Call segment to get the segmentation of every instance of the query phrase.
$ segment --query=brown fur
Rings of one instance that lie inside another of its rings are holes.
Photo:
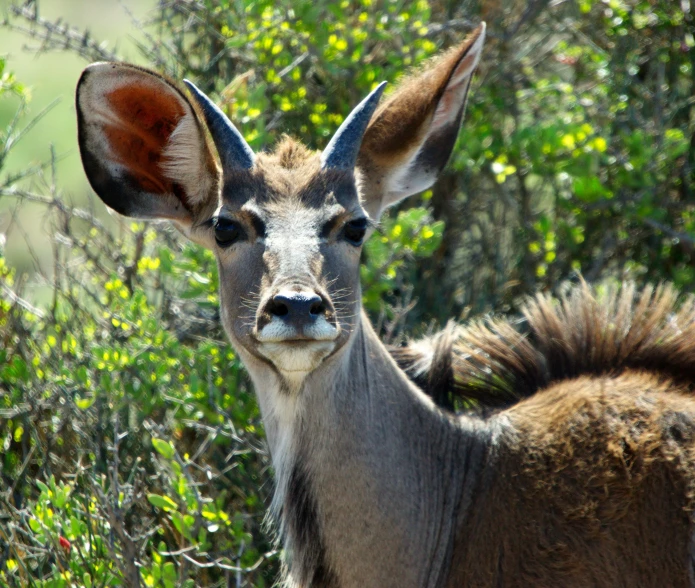
[[[556,300],[541,294],[523,306],[523,320],[514,324],[508,320],[496,319],[475,322],[466,327],[450,327],[432,337],[389,350],[400,367],[427,392],[449,383],[448,392],[472,407],[491,408],[507,407],[557,382],[585,375],[617,375],[629,370],[648,371],[671,379],[689,390],[695,386],[695,300],[689,298],[679,305],[677,291],[671,285],[649,286],[637,293],[634,284],[627,284],[602,293],[583,284]],[[436,382],[433,386],[422,382]]]
[[[429,61],[420,69],[400,82],[396,91],[382,103],[374,115],[362,142],[360,160],[374,159],[381,164],[386,164],[398,159],[419,145],[428,129],[428,125],[454,71],[462,60],[466,59],[469,49],[481,33],[480,27],[467,38],[464,43]]]
[[[583,283],[556,301],[547,296],[538,296],[524,307],[525,322],[515,326],[498,318],[464,328],[449,327],[439,335],[391,351],[399,365],[430,395],[429,383],[452,384],[450,390],[470,407],[495,410],[484,419],[488,427],[502,431],[492,446],[466,517],[460,523],[448,586],[554,587],[559,586],[692,586],[693,511],[695,490],[695,301],[691,297],[680,303],[672,286],[647,287],[639,293],[631,283],[601,293]]]
[[[331,205],[350,197],[356,199],[356,195],[352,173],[344,170],[321,170],[319,153],[307,148],[289,136],[284,136],[273,151],[257,154],[255,166],[251,172],[233,170],[227,173],[223,190],[223,199],[232,205],[236,201],[245,202],[252,194],[259,203],[274,203],[282,209],[293,200],[312,209],[317,209]]]
[[[136,176],[144,189],[156,193],[172,192],[171,182],[167,182],[160,171],[160,162],[162,154],[173,131],[185,112],[181,104],[173,95],[157,94],[154,89],[146,85],[139,87],[134,85],[112,90],[107,98],[112,107],[112,112],[118,120],[118,124],[104,125],[104,131],[115,157],[120,163],[127,165],[132,174]]]
[[[504,436],[488,462],[477,498],[459,529],[448,586],[556,587],[692,586],[692,515],[695,415],[695,400],[680,389],[652,374],[628,372],[620,376],[584,377],[557,384],[500,414],[518,430],[515,436]]]
[[[431,61],[416,74],[401,81],[394,93],[377,109],[364,135],[358,156],[356,174],[362,202],[370,216],[377,220],[386,207],[429,186],[447,162],[454,146],[465,108],[471,78],[479,59],[485,35],[485,27],[482,23],[462,44]]]
[[[306,166],[313,159],[314,166],[318,167],[318,153],[309,149],[288,135],[283,135],[272,152],[264,154],[259,154],[268,168],[272,168],[276,166],[289,170],[299,169]]]

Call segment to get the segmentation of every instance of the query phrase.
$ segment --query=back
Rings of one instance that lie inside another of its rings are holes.
[[[523,321],[491,320],[462,327],[449,327],[437,336],[391,352],[407,374],[435,399],[451,395],[480,426],[489,429],[492,441],[481,471],[470,475],[460,512],[448,586],[558,587],[687,586],[693,585],[693,500],[695,484],[695,303],[691,297],[682,301],[670,286],[648,287],[638,292],[632,283],[602,292],[581,284],[557,301],[542,295],[526,304]]]
[[[583,377],[555,385],[492,417],[501,431],[491,452],[468,517],[460,522],[449,586],[565,587],[671,587],[692,585],[692,509],[695,474],[693,444],[695,433],[695,400],[675,384],[648,373],[627,372],[615,377]]]

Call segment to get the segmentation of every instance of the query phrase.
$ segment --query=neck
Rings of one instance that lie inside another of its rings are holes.
[[[272,508],[279,521],[289,567],[290,582],[298,586],[439,586],[447,570],[464,486],[475,483],[475,473],[482,459],[485,435],[474,421],[446,416],[399,370],[363,315],[349,344],[307,378],[299,394],[288,395],[270,368],[251,365],[250,369],[259,398],[276,474],[276,493]]]

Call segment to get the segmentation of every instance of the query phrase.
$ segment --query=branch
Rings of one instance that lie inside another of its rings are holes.
[[[73,51],[88,61],[119,61],[117,53],[105,49],[104,45],[91,38],[89,31],[83,31],[62,23],[62,19],[52,22],[39,16],[37,4],[35,3],[30,6],[21,6],[14,5],[9,8],[14,16],[25,19],[32,27],[25,27],[11,23],[6,19],[3,24],[8,28],[22,33],[33,39],[41,41],[41,46],[35,50],[39,53],[61,50]]]

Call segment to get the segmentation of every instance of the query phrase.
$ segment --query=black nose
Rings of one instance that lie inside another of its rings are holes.
[[[326,307],[321,297],[313,292],[286,292],[277,293],[271,300],[268,305],[268,313],[274,316],[283,317],[287,321],[300,323],[315,319],[326,311]]]

